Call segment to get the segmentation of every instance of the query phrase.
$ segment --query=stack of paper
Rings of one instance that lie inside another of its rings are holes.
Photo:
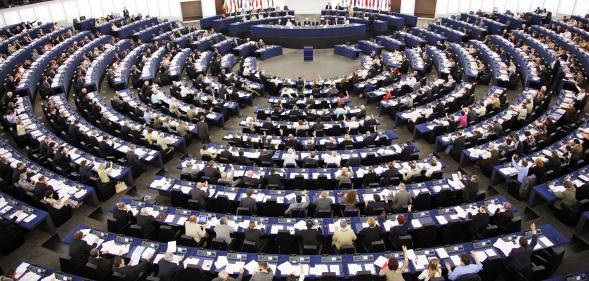
[[[501,251],[505,256],[509,255],[509,254],[514,247],[515,249],[515,245],[511,242],[507,242],[500,238],[493,244],[493,246]]]

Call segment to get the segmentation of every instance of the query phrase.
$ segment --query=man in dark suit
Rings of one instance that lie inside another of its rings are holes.
[[[278,174],[276,174],[276,172],[274,168],[271,168],[270,170],[270,174],[266,176],[265,175],[264,181],[267,188],[269,185],[273,185],[279,187],[277,188],[282,188],[283,186],[282,181],[282,177]]]
[[[97,245],[98,238],[94,239],[96,240],[91,243],[94,245],[88,245],[88,243],[83,240],[84,235],[81,231],[77,231],[74,235],[69,245],[69,255],[71,258],[72,266],[77,269],[86,264],[88,260],[90,254],[90,250]]]
[[[366,147],[370,146],[375,145],[376,136],[369,131],[367,131],[364,137],[362,142],[364,147]]]
[[[376,221],[373,217],[369,217],[367,221],[368,225],[368,227],[364,227],[358,234],[359,240],[363,243],[365,247],[369,249],[373,242],[380,240],[381,240],[381,235],[382,231],[381,227],[377,225]]]
[[[380,195],[375,193],[374,195],[373,193],[373,201],[367,201],[365,202],[366,212],[368,214],[374,214],[372,213],[376,211],[374,210],[379,210],[381,209],[385,211],[387,211],[387,203],[383,201],[382,200]]]
[[[228,162],[226,163],[232,163],[234,159],[234,157],[230,150],[231,150],[231,147],[228,145],[226,145],[222,151],[218,154],[219,159],[224,158],[225,160],[226,158]]]
[[[519,237],[519,243],[520,247],[512,249],[508,256],[507,264],[511,269],[515,271],[522,272],[525,276],[529,278],[532,274],[531,265],[531,255],[537,243],[536,227],[534,223],[531,225],[532,239],[529,245],[526,236]]]
[[[208,198],[209,194],[208,187],[208,183],[205,182],[204,184],[199,182],[195,187],[191,189],[190,194],[192,199],[198,201],[198,206],[199,210],[204,210],[206,207],[206,199]]]
[[[306,167],[318,167],[318,159],[315,151],[311,151],[311,152],[308,156],[303,159],[303,165]]]
[[[321,242],[322,235],[320,230],[315,228],[314,227],[313,221],[309,219],[310,220],[306,220],[306,225],[307,229],[299,231],[297,235],[299,239],[302,246],[307,245],[312,245],[319,246]]]
[[[258,159],[260,164],[264,163],[265,164],[269,163],[271,164],[273,163],[272,154],[271,152],[266,149],[262,149],[261,153]]]
[[[113,218],[117,220],[117,222],[121,224],[122,225],[126,225],[135,221],[133,214],[130,210],[128,210],[126,205],[125,202],[117,202],[116,207],[117,207],[113,212]]]
[[[216,182],[216,181],[220,176],[220,172],[214,161],[209,161],[207,166],[203,168],[201,172],[203,176],[208,178],[212,181],[210,182]]]
[[[40,199],[44,198],[46,191],[50,188],[47,184],[47,181],[45,177],[44,176],[40,176],[37,182],[34,187],[34,192],[33,192],[36,197]]]
[[[257,204],[255,199],[251,197],[253,195],[253,191],[252,189],[248,189],[247,191],[246,189],[246,197],[245,197],[240,200],[239,207],[246,208],[253,214],[256,214],[257,212]]]
[[[395,168],[395,161],[394,161],[387,163],[388,169],[381,173],[381,177],[384,181],[384,184],[389,184],[389,180],[392,178],[401,176],[397,168]]]
[[[399,238],[408,234],[409,232],[409,224],[410,219],[405,219],[407,218],[403,215],[399,215],[397,218],[397,222],[398,224],[390,228],[390,233],[391,241],[394,250],[399,249],[401,249],[401,243]]]
[[[245,153],[243,149],[240,149],[236,158],[235,156],[235,162],[240,165],[247,166],[251,166],[253,163],[253,161],[249,158],[244,155],[244,153]]]
[[[124,276],[124,281],[136,281],[139,277],[141,273],[145,272],[148,268],[148,261],[144,260],[139,261],[139,263],[135,265],[125,265],[125,261],[122,257],[116,256],[114,259],[113,271],[120,274]]]
[[[79,171],[80,179],[82,182],[86,182],[90,180],[94,175],[94,173],[91,167],[88,165],[86,160],[82,160],[79,167]]]
[[[143,207],[140,212],[137,216],[136,219],[137,223],[141,228],[144,236],[149,236],[156,228],[156,222],[155,218],[148,213],[147,208]]]
[[[491,219],[492,222],[499,227],[508,228],[514,216],[513,212],[511,209],[511,205],[509,202],[505,202],[501,207],[497,209]]]
[[[112,273],[112,269],[114,260],[112,258],[108,258],[105,256],[100,255],[100,253],[96,248],[92,248],[90,251],[90,256],[87,262],[96,266],[96,272],[97,276],[96,277],[108,278]]]
[[[101,152],[101,155],[110,156],[114,155],[113,154],[113,150],[112,146],[108,143],[109,138],[106,136],[105,135],[99,143],[99,148]]]
[[[552,150],[552,151],[551,155],[547,157],[547,162],[546,160],[545,165],[546,169],[551,170],[559,169],[562,163],[562,162],[556,150]]]
[[[180,266],[173,262],[173,258],[174,256],[172,252],[166,252],[163,258],[161,258],[158,262],[158,272],[157,277],[159,277],[159,280],[164,281],[172,281],[175,275],[181,268]]]
[[[244,232],[245,240],[250,241],[256,243],[257,248],[260,248],[262,244],[262,238],[265,236],[264,231],[260,230],[261,229],[256,229],[256,222],[252,220],[250,220],[248,228],[244,230]]]
[[[130,167],[139,166],[137,167],[142,167],[142,163],[135,151],[136,149],[136,145],[132,144],[131,144],[129,149],[126,154],[126,165]]]
[[[17,183],[19,181],[20,177],[21,174],[26,172],[26,167],[23,162],[19,162],[16,166],[16,169],[13,170],[11,178],[13,183]],[[44,193],[43,194],[44,196]]]
[[[200,139],[203,144],[207,144],[210,142],[209,129],[207,122],[206,124],[206,120],[205,116],[201,116],[200,119],[200,120],[197,124],[197,129],[198,135]]]
[[[471,219],[470,226],[470,230],[474,235],[474,233],[478,234],[482,234],[483,232],[486,228],[490,221],[490,217],[487,211],[485,206],[481,206],[479,209],[478,213],[473,216],[470,212],[467,216]]]
[[[296,149],[298,147],[299,143],[294,137],[292,134],[289,134],[286,140],[284,141],[285,147],[289,148],[293,148]]]

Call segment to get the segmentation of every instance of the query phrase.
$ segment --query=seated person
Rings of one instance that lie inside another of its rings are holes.
[[[375,193],[374,195],[373,193],[373,201],[365,201],[366,213],[368,214],[372,214],[377,210],[387,211],[387,203],[381,200],[381,198],[379,194]]]
[[[332,237],[332,245],[338,250],[345,246],[351,246],[357,238],[353,230],[349,228],[346,220],[341,218],[340,222],[340,226],[336,226],[336,229]]]
[[[306,225],[307,229],[302,230],[297,233],[297,236],[300,240],[301,245],[312,245],[319,246],[321,242],[322,235],[321,230],[315,227],[313,221],[309,219],[307,220],[306,221]]]
[[[249,223],[248,228],[244,230],[244,236],[246,241],[254,242],[259,249],[262,245],[262,239],[265,235],[264,231],[261,230],[256,228],[256,221],[250,220]]]
[[[381,227],[377,224],[377,222],[373,217],[369,217],[367,221],[368,227],[364,227],[359,233],[358,236],[360,237],[360,241],[364,244],[365,247],[370,248],[373,242],[380,240],[381,240],[381,235],[382,231]]]
[[[470,253],[472,257],[475,261],[475,264],[471,264],[471,257],[466,254],[461,254],[460,257],[461,264],[456,266],[453,271],[450,264],[446,262],[445,264],[448,271],[448,279],[453,281],[459,278],[464,275],[473,273],[477,273],[482,270],[483,266],[476,255],[474,251]]]
[[[298,195],[295,198],[295,202],[290,204],[286,211],[285,212],[286,215],[290,215],[293,212],[297,212],[306,211],[307,207],[308,207],[309,203],[308,191],[306,190],[303,192],[304,196]]]

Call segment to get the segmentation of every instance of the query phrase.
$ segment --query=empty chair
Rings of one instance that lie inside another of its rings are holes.
[[[435,225],[425,225],[412,231],[412,235],[414,242],[414,247],[423,248],[431,247],[437,245],[437,229]]]

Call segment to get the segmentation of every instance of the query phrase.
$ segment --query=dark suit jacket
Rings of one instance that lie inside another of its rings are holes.
[[[251,241],[256,243],[258,247],[259,245],[260,247],[262,240],[263,235],[264,237],[264,232],[258,229],[249,229],[249,228],[244,231],[245,240]]]
[[[529,274],[531,271],[531,255],[535,246],[537,243],[537,235],[533,235],[531,243],[530,242],[528,246],[516,248],[511,250],[508,257],[508,261],[511,267],[518,271],[525,272],[523,273]]]
[[[486,213],[477,213],[477,214],[473,216],[469,213],[469,218],[471,218],[470,226],[472,230],[478,233],[482,231],[486,228],[490,221],[490,216]]]
[[[297,235],[297,236],[300,240],[301,245],[319,245],[321,240],[321,233],[319,230],[315,229],[304,229],[306,230],[301,230]]]
[[[514,216],[512,211],[509,211],[501,212],[498,208],[492,218],[494,222],[494,224],[498,226],[507,227],[510,223]]]
[[[252,213],[256,213],[257,211],[257,204],[255,199],[250,197],[245,197],[240,200],[239,207],[241,207],[248,208]]]
[[[148,262],[143,260],[141,260],[137,265],[131,266],[127,266],[115,268],[115,270],[114,271],[119,273],[125,276],[125,281],[136,281],[141,273],[147,270],[148,266]]]
[[[155,221],[156,223],[155,218],[149,215],[143,215],[139,214],[136,218],[137,222],[138,225],[142,227],[142,229],[144,232],[144,234],[147,234],[155,230],[156,226]]]
[[[198,188],[194,188],[190,191],[191,197],[192,199],[200,201],[199,202],[199,206],[200,210],[205,209],[206,207],[206,199],[208,196],[208,191],[206,192]]]
[[[276,174],[270,174],[265,177],[265,180],[266,186],[271,184],[276,185],[280,186],[278,187],[283,187],[282,181],[282,177],[280,175]]]
[[[113,212],[113,218],[115,219],[122,224],[124,222],[132,222],[134,219],[132,212],[123,210],[121,210],[117,208]]]
[[[69,256],[71,257],[73,265],[77,268],[79,268],[84,265],[88,261],[89,255],[89,253],[92,248],[93,247],[89,245],[85,242],[87,241],[72,239],[69,246]]]
[[[400,242],[399,241],[399,237],[402,236],[407,235],[409,232],[409,223],[407,222],[405,224],[401,224],[393,227],[390,229],[391,241],[394,245],[399,246]],[[407,221],[410,221],[409,218]]]
[[[95,258],[91,257],[90,257],[88,261],[90,263],[96,265],[99,276],[108,276],[112,273],[113,259],[102,257]]]
[[[371,243],[375,241],[377,241],[381,239],[381,235],[382,229],[378,226],[374,226],[376,227],[369,227],[363,228],[360,232],[358,236],[359,236],[362,242],[366,247],[370,247]]]
[[[208,177],[212,179],[216,179],[220,178],[220,171],[217,169],[207,166],[201,170],[202,175],[206,177]]]
[[[172,281],[174,276],[181,268],[179,265],[177,265],[173,262],[168,261],[162,258],[158,262],[158,272],[157,277],[159,277],[161,281]]]

